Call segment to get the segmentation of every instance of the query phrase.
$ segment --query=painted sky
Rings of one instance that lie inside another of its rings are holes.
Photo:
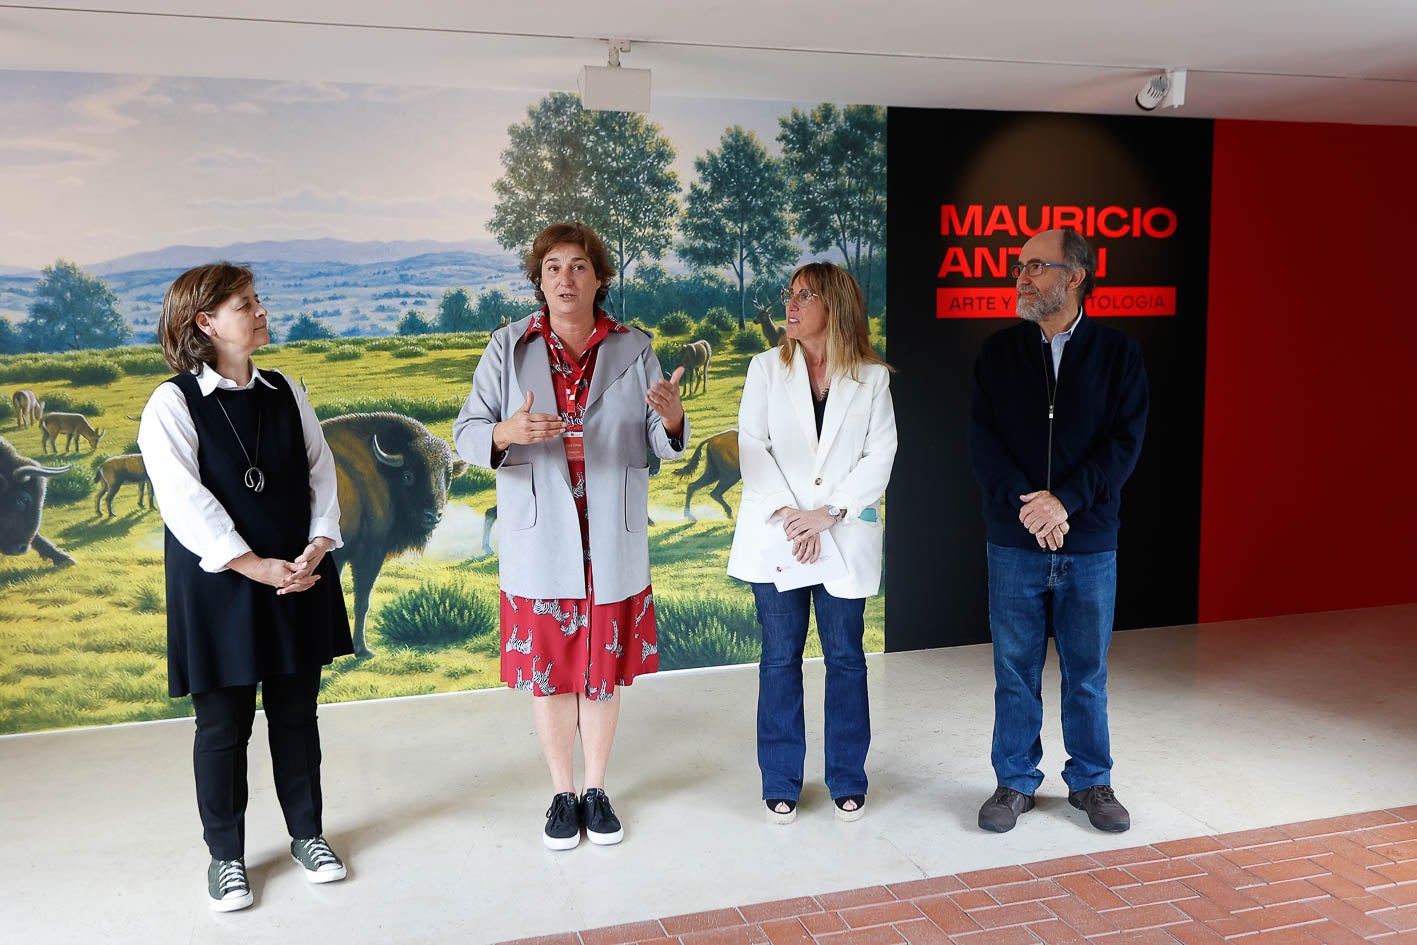
[[[0,71],[0,173],[5,181],[6,209],[0,220],[0,266],[41,267],[62,256],[88,266],[120,256],[180,244],[220,246],[236,242],[334,237],[348,240],[491,239],[487,229],[508,126],[525,118],[527,106],[541,97],[519,92],[210,79]],[[656,99],[650,117],[675,144],[682,189],[693,179],[692,160],[717,144],[724,129],[735,123],[755,132],[775,155],[779,115],[816,104],[723,100]]]

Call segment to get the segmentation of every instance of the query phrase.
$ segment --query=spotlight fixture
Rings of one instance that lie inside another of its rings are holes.
[[[649,112],[651,97],[651,72],[647,69],[627,69],[620,66],[620,54],[631,50],[630,40],[608,39],[608,63],[603,67],[585,65],[580,71],[577,82],[583,107],[590,110],[605,110]]]
[[[1147,81],[1138,92],[1135,99],[1137,105],[1140,109],[1150,112],[1163,104],[1173,108],[1184,105],[1187,69],[1172,69],[1151,77]]]

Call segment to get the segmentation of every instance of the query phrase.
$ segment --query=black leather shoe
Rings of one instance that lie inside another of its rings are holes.
[[[1068,801],[1073,807],[1085,811],[1093,827],[1104,832],[1117,833],[1127,831],[1131,825],[1128,811],[1117,799],[1111,785],[1094,785],[1080,791],[1070,792]]]
[[[1019,815],[1033,809],[1035,804],[1032,796],[1023,794],[1012,789],[1000,786],[995,792],[980,808],[978,822],[981,829],[993,832],[1002,833],[1013,829]]]

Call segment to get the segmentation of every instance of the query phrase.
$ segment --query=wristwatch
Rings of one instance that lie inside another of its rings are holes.
[[[826,510],[830,516],[839,522],[845,519],[847,508],[827,505]]]

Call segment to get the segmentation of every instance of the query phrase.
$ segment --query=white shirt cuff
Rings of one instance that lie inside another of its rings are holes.
[[[212,551],[200,559],[199,564],[202,569],[210,573],[218,573],[226,570],[229,562],[251,551],[249,546],[236,532],[214,538]]]
[[[342,548],[344,543],[341,536],[338,519],[322,518],[312,518],[309,530],[309,537],[311,541],[316,537],[326,537],[334,542],[334,548]]]

